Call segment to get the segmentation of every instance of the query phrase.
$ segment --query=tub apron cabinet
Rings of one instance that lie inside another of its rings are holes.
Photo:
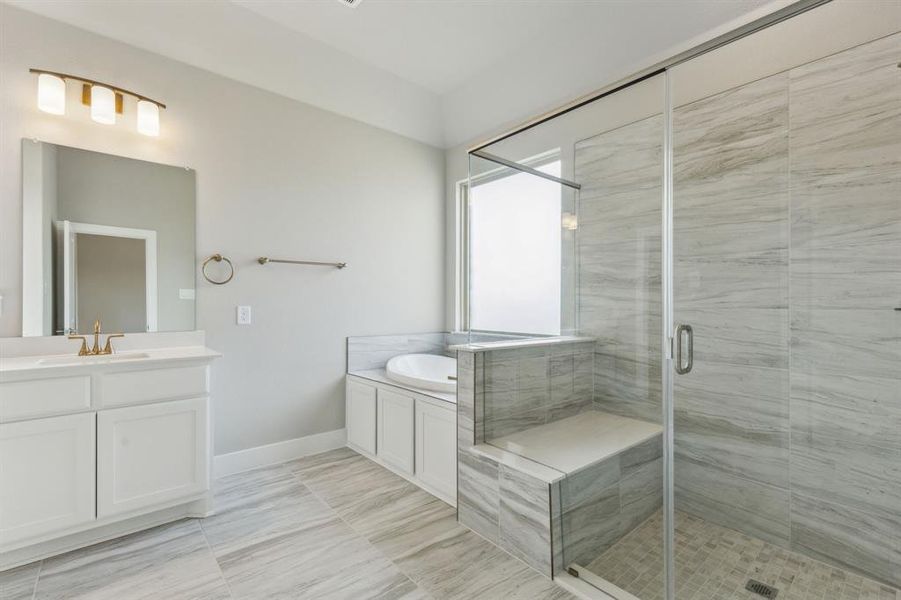
[[[209,381],[209,362],[218,355],[204,348],[187,351],[142,353],[142,359],[113,361],[89,360],[45,368],[36,357],[32,369],[24,359],[5,360],[0,371],[0,570],[188,516],[201,517],[211,513],[211,447]]]
[[[393,385],[348,374],[346,381],[346,414],[348,446],[452,505],[456,506],[456,407],[454,403]]]

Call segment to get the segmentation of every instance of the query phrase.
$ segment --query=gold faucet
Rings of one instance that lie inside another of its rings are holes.
[[[93,346],[89,349],[87,345],[87,340],[86,336],[80,335],[69,335],[67,339],[79,339],[83,342],[77,356],[85,356],[106,355],[113,354],[113,349],[111,345],[111,338],[126,337],[123,333],[108,334],[105,345],[101,350],[99,343],[99,338],[101,334],[101,322],[99,318],[94,322],[93,333],[94,339]]]

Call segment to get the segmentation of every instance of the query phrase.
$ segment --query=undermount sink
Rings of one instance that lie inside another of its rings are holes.
[[[44,358],[39,360],[37,364],[50,366],[54,365],[58,366],[63,365],[77,365],[103,363],[117,362],[149,358],[149,354],[138,352],[102,355],[82,356],[61,356]]]

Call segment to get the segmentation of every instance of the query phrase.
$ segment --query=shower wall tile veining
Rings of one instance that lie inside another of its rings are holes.
[[[675,379],[676,491],[679,508],[729,527],[739,523],[743,531],[767,542],[789,544],[788,293],[789,233],[789,76],[784,72],[675,109],[673,117],[674,143],[674,301],[676,322],[691,323],[695,331],[695,371]]]
[[[791,71],[791,300],[791,544],[810,555],[866,569],[880,578],[901,587],[901,319],[890,309],[901,304],[901,71],[901,35],[894,35]]]
[[[674,317],[694,328],[694,371],[674,379],[676,510],[899,587],[901,583],[901,321],[891,309],[901,304],[901,36],[897,34],[673,108]],[[576,143],[574,179],[582,184],[578,236],[580,334],[595,337],[594,409],[659,424],[662,415],[661,364],[661,278],[662,116],[652,116]]]
[[[661,254],[662,140],[663,116],[658,115],[619,128],[577,143],[575,149],[575,178],[581,183],[578,248],[580,271],[579,281],[580,333],[596,338],[594,402],[598,410],[655,422],[661,420],[661,287],[660,258]]]
[[[484,353],[484,400],[483,436],[485,440],[497,438],[574,415],[590,407],[593,387],[592,342],[516,350],[500,350]]]

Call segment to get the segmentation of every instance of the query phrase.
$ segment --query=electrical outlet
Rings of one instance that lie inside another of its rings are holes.
[[[251,306],[237,306],[237,325],[251,325]]]

